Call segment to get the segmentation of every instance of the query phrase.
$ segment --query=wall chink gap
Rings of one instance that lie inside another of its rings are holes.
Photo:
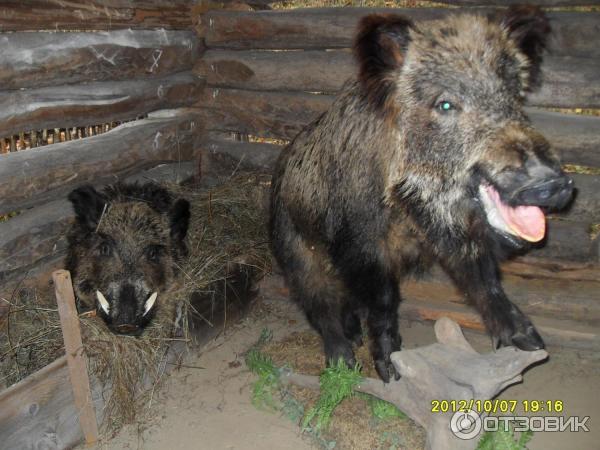
[[[148,117],[147,113],[131,119],[83,126],[71,127],[60,127],[47,129],[22,131],[13,134],[9,136],[0,137],[0,154],[8,154],[63,142],[91,137],[105,133],[117,127],[122,124],[144,119]]]

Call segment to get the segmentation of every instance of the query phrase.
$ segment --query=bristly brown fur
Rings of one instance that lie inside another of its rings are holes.
[[[397,321],[398,281],[431,261],[439,262],[480,312],[492,336],[503,344],[532,350],[544,343],[527,317],[505,296],[500,281],[498,261],[514,251],[525,251],[526,242],[492,225],[480,194],[491,185],[508,208],[524,204],[558,209],[571,197],[572,185],[543,136],[533,129],[523,109],[523,96],[537,75],[545,42],[545,19],[538,9],[511,9],[497,20],[467,13],[421,24],[396,16],[367,16],[360,24],[354,48],[359,67],[357,77],[348,81],[328,111],[302,131],[281,154],[273,178],[270,225],[273,252],[284,273],[293,298],[303,307],[310,322],[322,334],[326,358],[343,358],[351,366],[354,361],[352,342],[361,337],[359,310],[366,309],[375,365],[385,382],[393,371],[388,355],[401,347]]]
[[[357,36],[354,45],[354,52],[359,68],[358,78],[369,104],[377,111],[386,113],[391,116],[395,115],[391,111],[395,111],[393,97],[396,87],[392,76],[394,71],[402,66],[403,56],[410,40],[409,35],[409,29],[412,23],[409,19],[395,15],[370,15],[364,17],[359,23]]]

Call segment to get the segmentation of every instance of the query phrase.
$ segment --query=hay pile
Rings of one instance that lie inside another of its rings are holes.
[[[163,378],[164,372],[161,367],[170,345],[175,340],[190,342],[190,319],[199,314],[188,301],[192,293],[211,296],[213,303],[227,301],[222,286],[230,281],[232,274],[243,272],[256,279],[269,270],[271,262],[266,233],[264,205],[269,182],[263,175],[241,174],[217,187],[207,190],[196,190],[176,185],[165,185],[174,195],[187,198],[191,204],[192,216],[188,233],[189,257],[181,263],[179,281],[166,293],[162,293],[160,307],[155,318],[140,337],[114,335],[93,312],[80,314],[80,324],[91,376],[101,380],[104,386],[111,386],[112,390],[105,393],[104,423],[108,430],[115,430],[123,424],[132,421]],[[41,288],[17,288],[8,300],[9,310],[0,326],[0,383],[10,386],[63,355],[64,350],[58,313],[52,286]]]

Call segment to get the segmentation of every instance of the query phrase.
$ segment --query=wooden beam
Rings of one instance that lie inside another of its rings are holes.
[[[200,96],[197,106],[203,108],[202,115],[207,130],[234,132],[268,138],[291,140],[306,125],[315,119],[332,105],[333,97],[328,95],[318,95],[296,92],[266,92],[219,88],[205,88]],[[543,134],[547,135],[551,144],[555,146],[564,163],[580,164],[590,166],[600,166],[600,135],[597,131],[600,127],[600,118],[570,115],[548,112],[535,108],[528,108],[527,111],[533,123]]]
[[[520,0],[493,0],[489,1],[485,0],[438,0],[437,3],[447,4],[453,6],[471,7],[490,6],[496,6],[505,7],[513,5],[521,5],[524,3]],[[531,0],[526,3],[532,5],[538,5],[547,8],[564,6],[562,7],[593,6],[600,5],[600,0]]]
[[[0,55],[0,85],[2,89],[37,88],[46,86],[72,84],[92,81],[123,80],[162,76],[191,69],[200,52],[198,37],[191,31],[149,30],[130,30],[103,32],[75,32],[71,33],[39,32],[35,33],[27,32],[8,33],[3,36],[3,49]]]
[[[330,93],[339,91],[347,80],[355,76],[357,70],[353,55],[348,49],[323,51],[319,50],[297,52],[283,51],[242,51],[208,50],[194,68],[194,72],[206,78],[207,82],[210,86],[253,90],[322,92]],[[550,56],[545,58],[542,67],[544,79],[541,89],[528,97],[528,105],[533,106],[558,107],[580,107],[591,108],[600,107],[600,61],[589,58],[559,57]]]
[[[123,0],[71,0],[66,7],[62,0],[8,0],[3,2],[0,11],[0,32],[12,31],[63,30],[107,30],[129,28],[137,28],[146,29],[150,28],[187,29],[192,27],[192,18],[190,12],[190,2],[186,0],[143,0],[139,1]]]
[[[421,321],[434,321],[442,317],[448,317],[455,321],[465,328],[477,331],[484,332],[484,326],[478,313],[473,309],[461,301],[454,301],[436,292],[433,293],[435,300],[415,296],[404,284],[401,288],[403,298],[399,310],[400,320],[405,319]],[[528,315],[549,345],[597,352],[600,351],[600,336],[597,325],[569,319],[544,316],[542,312]],[[281,276],[272,275],[264,278],[259,285],[261,296],[271,299],[285,300],[289,298],[289,291]],[[427,295],[429,286],[423,286],[423,296]],[[564,304],[567,309],[568,304]]]
[[[188,71],[162,78],[107,82],[99,82],[24,90],[8,91],[0,92],[0,136],[8,136],[23,131],[53,128],[78,127],[94,125],[123,120],[131,120],[143,114],[159,109],[175,108],[191,104],[202,89],[202,82]]]
[[[192,160],[195,156],[196,141],[200,133],[200,124],[193,110],[180,109],[153,113],[146,119],[126,123],[106,133],[84,139],[50,145],[34,150],[28,150],[4,156],[0,165],[0,214],[36,205],[65,194],[73,188],[85,182],[111,180],[165,162]]]
[[[84,354],[84,350],[78,316],[70,273],[64,269],[53,272],[53,278],[66,355],[75,407],[78,411],[80,425],[87,445],[91,445],[98,440],[98,426],[92,400],[89,378]]]
[[[199,18],[198,32],[209,48],[260,49],[326,49],[351,47],[360,18],[370,13],[391,13],[405,15],[416,21],[438,19],[450,14],[456,14],[457,10],[442,8],[416,8],[412,9],[394,8],[311,8],[280,11],[226,11],[214,10]],[[576,56],[593,58],[600,55],[600,48],[597,44],[597,25],[600,18],[600,12],[558,12],[547,12],[554,30],[549,43],[549,53],[556,56]],[[477,10],[484,14],[492,11],[489,7]]]
[[[597,194],[597,186],[600,181],[600,177],[576,175],[575,180],[580,182],[578,196],[569,212],[557,215],[557,220],[548,220],[548,233],[543,245],[530,251],[531,256],[543,258],[558,258],[571,261],[598,261],[589,232],[589,226],[591,222],[599,218],[600,201]],[[281,147],[276,145],[260,143],[240,142],[213,139],[205,141],[201,145],[202,152],[208,159],[207,167],[217,164],[226,169],[236,169],[240,164],[247,168],[270,172],[273,168]]]

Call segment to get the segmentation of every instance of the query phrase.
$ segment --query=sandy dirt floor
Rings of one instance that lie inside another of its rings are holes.
[[[277,414],[257,410],[251,403],[251,386],[255,378],[245,367],[243,354],[258,338],[262,329],[266,327],[273,331],[274,340],[280,340],[291,333],[310,329],[296,306],[282,300],[259,299],[250,316],[229,329],[202,349],[189,354],[182,368],[174,372],[154,400],[151,409],[138,424],[127,426],[115,436],[104,439],[97,449],[171,449],[302,449],[317,448],[315,443],[308,437],[301,435],[297,426],[288,419]],[[587,423],[591,432],[536,432],[527,447],[532,450],[600,450],[600,360],[597,355],[549,348],[551,356],[548,362],[531,369],[525,374],[523,383],[508,388],[500,397],[512,400],[561,400],[565,403],[563,415],[591,416]],[[428,324],[402,322],[401,327],[404,346],[410,348],[434,342],[433,326]],[[481,334],[465,333],[472,345],[480,351],[490,351],[490,340]]]

